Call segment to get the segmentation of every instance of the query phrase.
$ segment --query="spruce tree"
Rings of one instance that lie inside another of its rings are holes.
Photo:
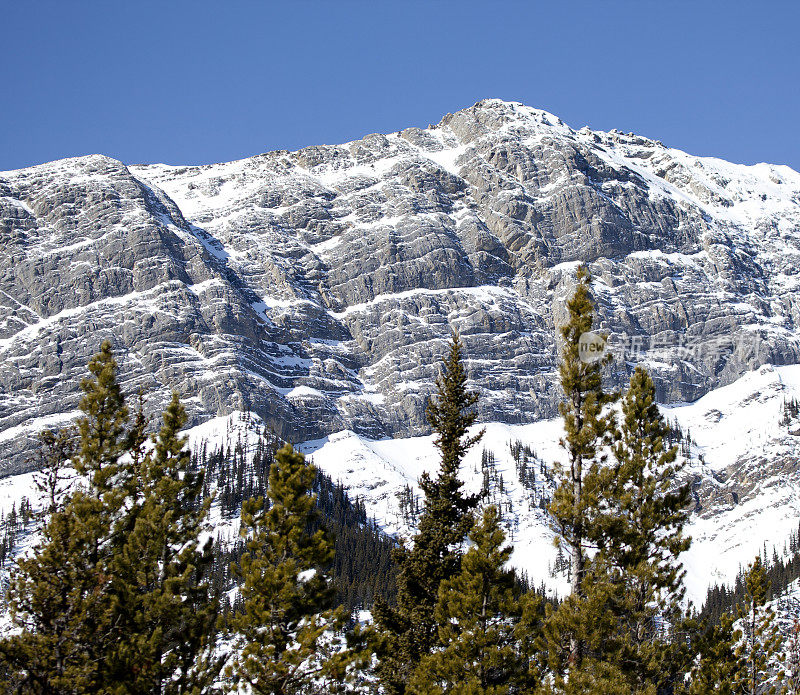
[[[435,443],[441,454],[438,476],[433,480],[426,472],[419,481],[425,497],[416,535],[410,548],[399,548],[395,554],[397,569],[397,597],[395,607],[377,600],[373,612],[380,637],[378,674],[386,695],[402,695],[421,658],[430,652],[438,643],[437,627],[434,613],[441,583],[455,576],[460,568],[461,546],[473,523],[472,511],[477,505],[479,496],[465,495],[458,475],[461,462],[467,450],[481,439],[483,432],[470,436],[468,430],[478,418],[474,408],[479,396],[467,389],[467,378],[462,359],[463,346],[457,333],[453,332],[443,372],[436,380],[436,395],[428,404],[428,420],[436,435]]]
[[[253,693],[267,695],[291,695],[308,692],[333,692],[349,675],[348,665],[361,655],[346,649],[333,653],[322,636],[342,630],[347,616],[344,609],[332,609],[334,590],[325,571],[333,560],[333,543],[325,529],[309,532],[316,519],[315,497],[312,493],[316,469],[287,444],[277,452],[269,474],[267,498],[252,498],[244,503],[241,514],[242,532],[247,534],[246,550],[235,570],[241,578],[241,611],[230,618],[230,626],[236,637],[236,652],[226,674],[235,682],[246,684]]]
[[[567,617],[566,612],[578,610],[586,592],[586,550],[591,541],[593,512],[599,505],[601,464],[603,459],[602,449],[609,441],[614,422],[612,414],[604,413],[605,408],[616,399],[616,394],[607,394],[602,385],[602,369],[612,358],[607,354],[596,360],[589,360],[581,355],[582,338],[592,331],[594,320],[594,309],[590,293],[588,272],[582,267],[577,271],[578,286],[566,305],[570,319],[560,330],[563,341],[560,375],[564,398],[559,408],[564,422],[565,436],[561,442],[567,453],[567,463],[556,468],[558,485],[549,508],[559,527],[561,537],[569,552],[572,599],[562,607],[561,628],[575,630],[569,639],[568,663],[573,667],[578,666],[585,650],[585,640],[578,632],[581,616]],[[551,642],[551,647],[560,650],[557,642]]]
[[[417,695],[437,695],[447,693],[468,693],[472,695],[503,695],[534,686],[537,674],[526,646],[532,643],[531,627],[535,627],[540,601],[532,594],[525,594],[520,601],[515,596],[515,578],[513,572],[505,567],[511,555],[511,547],[505,545],[505,535],[499,524],[499,515],[495,506],[489,506],[485,511],[481,523],[475,526],[470,535],[473,545],[463,557],[460,574],[441,583],[435,615],[441,647],[423,658],[411,679],[407,692]]]

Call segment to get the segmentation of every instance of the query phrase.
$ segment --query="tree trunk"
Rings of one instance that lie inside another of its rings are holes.
[[[574,596],[578,598],[583,597],[583,581],[585,566],[585,561],[582,547],[583,537],[582,519],[576,519],[571,542],[571,560],[570,564],[571,578],[571,589]],[[582,458],[579,454],[573,460],[571,470],[573,489],[573,504],[578,507],[582,498]],[[570,652],[569,661],[571,668],[579,665],[582,657],[583,649],[582,643],[573,635],[570,639]]]

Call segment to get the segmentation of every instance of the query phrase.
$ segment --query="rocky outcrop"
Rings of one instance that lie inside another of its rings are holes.
[[[617,357],[609,379],[623,381],[634,362],[653,370],[663,402],[690,401],[764,363],[787,364],[799,360],[800,175],[783,166],[746,167],[694,157],[639,136],[571,129],[553,115],[517,104],[488,100],[443,119],[437,126],[366,137],[354,143],[275,152],[232,163],[197,167],[131,166],[98,155],[0,174],[0,439],[5,446],[4,472],[22,469],[32,433],[74,415],[87,359],[107,336],[118,350],[126,390],[143,390],[153,411],[160,409],[173,388],[185,398],[193,424],[235,410],[253,410],[282,435],[299,441],[347,428],[371,436],[425,432],[424,404],[451,328],[458,328],[466,342],[471,376],[481,392],[481,419],[517,422],[554,414],[557,399],[555,324],[562,320],[577,261],[589,263],[603,328],[610,333]]]

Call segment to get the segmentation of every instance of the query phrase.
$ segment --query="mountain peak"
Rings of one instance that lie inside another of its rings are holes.
[[[564,134],[572,133],[571,129],[558,117],[546,111],[527,106],[519,102],[504,101],[496,98],[490,98],[479,101],[473,105],[454,113],[447,114],[442,118],[437,127],[450,127],[468,142],[486,133],[521,129],[525,130],[536,131],[542,128],[555,129]]]

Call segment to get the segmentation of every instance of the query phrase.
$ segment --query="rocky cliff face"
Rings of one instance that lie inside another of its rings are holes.
[[[425,431],[424,405],[450,330],[457,327],[466,342],[471,376],[481,392],[481,419],[516,423],[554,414],[558,398],[555,327],[562,319],[578,261],[589,264],[603,328],[610,333],[617,358],[610,379],[624,380],[633,362],[646,364],[655,376],[663,402],[690,401],[764,363],[794,364],[800,356],[800,175],[784,166],[745,166],[691,156],[639,136],[571,129],[553,115],[517,104],[487,99],[428,128],[366,137],[354,143],[274,152],[231,163],[196,167],[128,166],[99,155],[0,173],[0,441],[5,449],[4,473],[21,470],[32,433],[73,416],[86,361],[106,336],[116,345],[127,392],[145,391],[151,410],[161,409],[172,388],[183,394],[194,423],[236,410],[252,410],[283,435],[300,441],[348,428],[367,436],[420,434]]]

